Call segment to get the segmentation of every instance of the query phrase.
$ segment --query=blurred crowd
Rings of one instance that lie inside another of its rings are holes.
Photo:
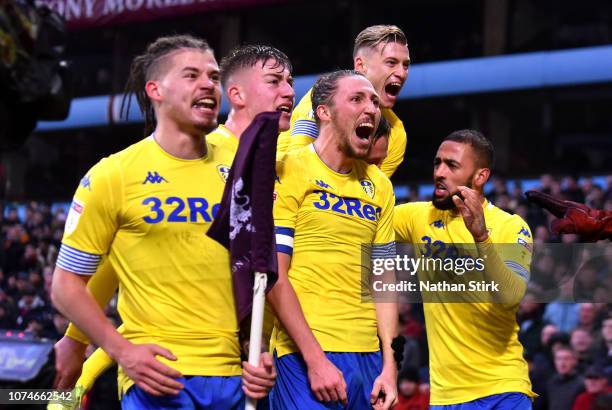
[[[519,335],[529,367],[534,390],[539,396],[534,403],[534,410],[561,410],[612,409],[612,292],[612,281],[609,272],[612,262],[612,247],[606,242],[599,255],[590,248],[577,248],[579,239],[573,235],[553,236],[548,228],[553,216],[527,203],[520,183],[509,184],[498,177],[487,197],[495,205],[526,220],[532,231],[535,249],[532,265],[532,279],[518,313]],[[49,296],[53,270],[66,218],[66,210],[58,207],[53,213],[49,204],[32,202],[26,205],[25,218],[20,218],[17,209],[8,207],[0,213],[0,329],[19,329],[41,338],[56,340],[62,336],[68,322],[53,306]],[[427,342],[422,305],[402,303],[400,307],[401,332],[407,339],[404,362],[398,378],[400,402],[395,409],[406,410],[427,409],[429,399]],[[599,186],[587,177],[579,180],[573,177],[555,178],[549,175],[542,175],[538,189],[556,196],[585,204],[594,208],[612,210],[612,176],[607,177],[605,186]],[[106,313],[116,321],[117,311],[111,305]],[[576,264],[571,258],[584,261],[584,254],[591,257],[587,263]],[[579,274],[572,273],[571,264],[580,265]],[[409,201],[430,200],[413,195]]]

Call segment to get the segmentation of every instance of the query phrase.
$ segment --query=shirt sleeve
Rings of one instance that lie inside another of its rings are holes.
[[[396,206],[394,210],[394,216],[393,223],[395,234],[395,238],[397,242],[414,242],[411,240],[412,224],[412,216],[414,208],[413,204],[408,203]]]
[[[301,180],[300,175],[303,174],[299,169],[299,164],[295,163],[291,164],[287,162],[295,162],[286,156],[283,161],[277,161],[277,178],[275,186],[274,200],[275,200],[273,211],[274,215],[277,251],[292,255],[295,229],[299,207],[303,200],[304,194],[303,190],[304,184]]]
[[[311,91],[309,91],[300,101],[293,111],[291,121],[291,127],[288,132],[290,135],[290,141],[288,151],[300,148],[313,142],[318,136],[319,130],[314,117],[310,95]]]
[[[521,301],[525,293],[529,277],[529,268],[531,260],[531,251],[516,241],[522,227],[528,230],[527,224],[523,222],[521,218],[515,215],[504,221],[502,231],[496,236],[495,240],[490,236],[484,241],[476,244],[480,256],[485,261],[485,277],[499,284],[501,290],[494,294],[494,300],[514,306]]]
[[[380,244],[387,244],[395,242],[394,225],[393,227],[395,198],[393,190],[393,187],[390,182],[385,178],[384,180],[383,193],[385,197],[377,227],[375,238],[375,243]]]
[[[505,225],[501,235],[502,257],[506,266],[526,281],[530,279],[530,266],[532,257],[533,245],[533,240],[530,228],[526,222],[518,215],[514,215]]]
[[[389,179],[401,164],[404,158],[407,142],[407,135],[402,121],[390,110],[386,110],[382,113],[389,122],[391,126],[391,133],[389,139],[388,155],[383,161],[381,165],[381,169]]]
[[[118,226],[117,197],[120,193],[121,188],[113,175],[110,159],[104,159],[94,166],[82,179],[75,193],[66,221],[62,243],[58,256],[57,265],[63,269],[74,273],[88,275],[94,274],[103,255],[108,253],[112,241]]]

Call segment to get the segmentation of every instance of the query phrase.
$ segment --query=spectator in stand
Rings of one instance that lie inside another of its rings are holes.
[[[29,322],[34,318],[38,319],[43,312],[46,303],[37,294],[33,287],[28,284],[26,288],[22,291],[22,295],[18,302],[19,314],[17,318],[17,325],[24,329],[28,326]]]
[[[559,286],[560,294],[557,300],[547,305],[545,309],[544,318],[547,322],[551,323],[558,327],[560,331],[568,333],[572,331],[578,324],[580,305],[576,303],[571,303],[573,295],[573,281],[567,280],[563,280]]]
[[[547,324],[542,329],[540,340],[540,349],[532,355],[526,353],[526,359],[528,360],[530,372],[529,375],[533,385],[533,391],[539,395],[533,402],[533,410],[546,410],[546,394],[547,382],[554,372],[553,369],[551,347],[550,341],[552,336],[558,333],[557,327],[551,324]]]
[[[552,190],[552,187],[554,180],[550,174],[542,174],[540,178],[540,187],[536,190],[543,192],[547,194],[551,194]]]
[[[595,361],[603,370],[608,378],[609,381],[612,382],[612,311],[609,311],[607,317],[603,321],[601,331],[602,341],[595,353]]]
[[[526,199],[523,193],[524,192],[522,184],[520,181],[515,181],[510,195],[510,207],[515,210],[518,210],[519,206],[528,204],[527,203]]]
[[[540,337],[539,349],[533,353],[533,365],[547,375],[546,380],[553,372],[553,358],[552,350],[554,342],[556,348],[564,344],[568,338],[560,339],[560,337],[564,337],[565,334],[559,332],[557,326],[550,324],[546,324],[542,329]]]
[[[594,185],[593,188],[585,200],[585,204],[590,207],[594,209],[602,209],[604,206],[605,197],[605,193],[601,187],[597,185]]]
[[[547,227],[543,225],[540,225],[535,227],[534,234],[534,243],[546,243],[550,241],[550,233]]]
[[[582,377],[578,375],[576,371],[577,361],[576,353],[569,347],[560,347],[554,353],[554,361],[556,373],[548,382],[546,394],[548,404],[547,408],[550,410],[571,410],[576,397],[584,390],[584,381]]]
[[[608,200],[612,200],[612,175],[608,175],[606,179],[606,188],[605,199]]]
[[[580,303],[579,308],[578,322],[577,327],[586,330],[587,332],[591,332],[595,330],[596,326],[597,309],[594,303]]]
[[[570,341],[570,345],[575,352],[578,360],[577,369],[578,373],[583,373],[586,369],[588,367],[593,364],[593,359],[592,344],[593,338],[587,330],[580,328],[576,328],[571,334]]]
[[[515,208],[511,208],[514,209],[514,214],[518,215],[526,221],[529,217],[529,210],[527,205],[521,203]]]
[[[534,263],[532,263],[532,268],[530,282],[530,288],[532,288],[541,294],[548,294],[551,292],[555,292],[558,288],[558,283],[554,276],[556,265],[554,257],[548,249],[542,249],[542,252],[536,253]]]
[[[562,192],[562,188],[560,182],[556,180],[553,179],[553,180],[550,186],[550,194],[556,197],[561,197],[563,196]]]
[[[585,410],[604,409],[608,410],[611,408],[609,407],[598,406],[600,396],[607,396],[608,403],[612,397],[612,387],[610,386],[602,368],[595,366],[591,366],[586,371],[584,377],[584,382],[586,391],[578,395],[571,410]]]
[[[543,348],[551,346],[549,344],[552,336],[558,333],[559,329],[553,324],[547,324],[542,328],[540,343]]]
[[[493,188],[486,196],[488,200],[494,204],[499,207],[498,203],[503,195],[506,199],[502,200],[506,206],[509,201],[509,195],[505,180],[499,177],[492,177]]]
[[[585,194],[578,185],[576,178],[572,176],[567,176],[563,182],[564,188],[562,192],[564,199],[570,200],[575,202],[584,203],[585,198]]]
[[[407,301],[403,301],[399,305],[400,319],[400,332],[406,339],[406,343],[404,347],[404,360],[400,368],[409,367],[419,367],[422,365],[427,365],[427,355],[422,353],[427,351],[423,313],[422,310],[422,305],[408,303]]]
[[[589,195],[592,190],[594,185],[593,182],[592,178],[586,177],[588,178],[583,178],[583,179],[580,185],[580,189],[581,189],[585,197]]]
[[[4,221],[4,222],[7,226],[11,226],[16,225],[21,223],[21,222],[19,218],[17,209],[13,207],[12,207],[8,209],[7,215]]]
[[[420,379],[418,369],[410,366],[403,369],[398,376],[398,402],[393,408],[393,410],[425,410],[429,409],[429,391],[420,384]]]
[[[14,319],[11,315],[9,310],[5,305],[4,303],[0,303],[0,329],[11,329],[14,327],[14,323],[15,323]]]
[[[541,349],[540,341],[542,331],[546,323],[543,319],[543,305],[537,302],[537,298],[533,292],[527,292],[520,304],[518,314],[518,321],[520,328],[518,337],[523,346],[525,355],[532,356]]]
[[[0,287],[0,303],[4,308],[6,312],[6,316],[11,319],[14,324],[17,314],[17,309],[13,299],[2,289]]]

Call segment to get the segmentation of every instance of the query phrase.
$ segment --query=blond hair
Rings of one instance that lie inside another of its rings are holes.
[[[361,49],[366,48],[373,49],[382,43],[386,44],[392,42],[401,43],[399,44],[407,45],[407,40],[405,35],[401,29],[394,25],[375,25],[366,28],[359,33],[355,39],[354,46],[353,57],[355,57]]]

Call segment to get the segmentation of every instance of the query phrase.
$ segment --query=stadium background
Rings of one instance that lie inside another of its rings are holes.
[[[65,58],[70,61],[75,93],[70,116],[65,121],[40,123],[18,148],[1,152],[0,181],[2,231],[0,235],[0,329],[23,329],[51,339],[61,335],[62,319],[51,307],[47,291],[65,217],[65,207],[81,177],[96,161],[142,138],[142,125],[134,114],[127,123],[116,116],[117,98],[109,104],[109,96],[121,93],[133,57],[158,35],[189,32],[207,39],[220,59],[236,44],[266,42],[286,52],[293,64],[297,98],[302,96],[318,73],[352,66],[352,42],[358,31],[371,24],[396,24],[407,34],[412,63],[409,77],[394,111],[404,123],[408,135],[407,156],[393,178],[398,203],[429,198],[433,154],[442,137],[459,128],[477,128],[494,141],[498,156],[494,177],[488,186],[488,196],[498,207],[520,214],[529,222],[536,242],[573,242],[576,237],[555,238],[545,229],[551,217],[527,205],[521,192],[534,187],[596,207],[612,210],[612,3],[602,0],[577,1],[527,0],[446,0],[316,1],[287,0],[265,1],[210,1],[196,13],[176,7],[166,15],[161,11],[143,21],[126,16],[76,24],[75,13],[86,2],[50,0],[46,2],[69,17]],[[536,403],[536,408],[546,408],[547,383],[554,379],[555,367],[550,356],[551,342],[541,338],[542,328],[551,323],[562,332],[551,339],[572,345],[579,352],[581,372],[594,361],[612,368],[612,321],[607,336],[601,327],[610,307],[607,299],[595,304],[536,304],[525,299],[518,316],[527,359],[533,364],[534,388],[545,398]],[[418,368],[426,384],[427,349],[421,309],[416,305],[402,305],[402,332],[409,337],[409,365]],[[545,255],[533,261],[533,268],[554,272],[557,261]]]

